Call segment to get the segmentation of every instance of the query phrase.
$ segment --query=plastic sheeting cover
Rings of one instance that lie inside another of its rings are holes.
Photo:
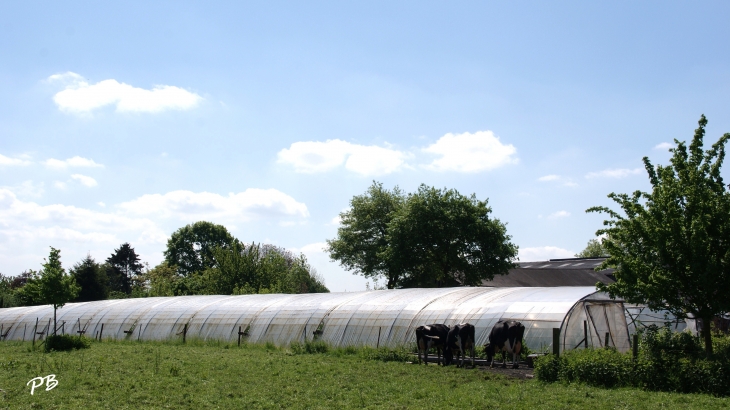
[[[320,338],[334,346],[399,346],[413,343],[415,328],[420,325],[435,323],[455,324],[468,322],[476,326],[477,345],[485,344],[492,328],[501,318],[521,321],[526,326],[525,343],[533,349],[548,349],[552,344],[552,327],[563,327],[562,349],[573,347],[576,332],[582,333],[582,318],[586,309],[579,302],[590,295],[596,298],[595,287],[503,288],[475,287],[383,290],[365,292],[287,295],[282,294],[225,296],[212,295],[126,299],[67,304],[57,312],[59,329],[72,334],[83,332],[87,336],[107,339],[166,340],[181,338],[186,329],[186,339],[236,341],[240,330],[245,332],[247,342],[272,342],[278,345],[287,345],[293,342],[313,339],[317,330]],[[3,330],[3,340],[31,340],[33,333],[42,331],[53,316],[52,306],[36,306],[0,309],[0,326]],[[611,329],[627,326],[622,314],[609,317]],[[570,312],[580,305],[574,321],[567,320]]]

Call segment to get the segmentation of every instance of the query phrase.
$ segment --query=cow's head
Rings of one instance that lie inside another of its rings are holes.
[[[443,355],[444,353],[444,366],[446,366],[450,365],[452,361],[454,356],[453,354],[453,350],[449,347],[447,346],[444,350]]]

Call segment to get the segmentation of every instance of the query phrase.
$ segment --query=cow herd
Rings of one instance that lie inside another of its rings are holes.
[[[443,324],[435,324],[419,326],[416,330],[419,363],[423,359],[423,363],[427,364],[428,353],[431,348],[437,349],[438,364],[441,364],[443,354],[443,365],[447,366],[454,362],[460,367],[464,367],[464,360],[468,351],[470,355],[472,367],[474,367],[475,353],[475,327],[467,322],[449,327]],[[520,322],[509,320],[499,320],[492,329],[489,336],[489,342],[483,347],[491,368],[494,363],[494,357],[497,352],[510,353],[512,357],[513,368],[518,368],[523,336],[525,328]],[[506,368],[506,354],[503,354],[503,362],[502,367]]]

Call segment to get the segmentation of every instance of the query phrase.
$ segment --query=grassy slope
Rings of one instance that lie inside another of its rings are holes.
[[[222,344],[175,344],[106,342],[93,344],[89,350],[46,354],[29,351],[29,343],[2,342],[0,346],[0,390],[0,408],[179,408],[343,408],[374,407],[397,408],[453,408],[558,408],[593,409],[612,408],[730,408],[730,401],[706,396],[646,392],[634,389],[606,390],[575,385],[545,384],[535,381],[514,381],[480,371],[367,360],[356,354],[347,354],[341,351],[324,354],[294,355],[290,351],[262,346],[239,347]],[[55,373],[59,386],[49,391],[39,387],[32,397],[26,384],[31,378]]]

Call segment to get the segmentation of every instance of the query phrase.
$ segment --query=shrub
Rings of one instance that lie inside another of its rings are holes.
[[[535,365],[535,375],[538,380],[549,382],[561,381],[585,383],[592,386],[607,387],[636,386],[649,390],[670,391],[688,393],[708,393],[719,396],[730,395],[730,347],[730,337],[717,335],[713,339],[714,353],[712,358],[706,358],[701,340],[688,333],[674,333],[668,328],[649,327],[640,334],[639,355],[635,362],[631,353],[622,354],[612,349],[587,349],[565,352],[560,358],[550,355],[538,358]]]
[[[534,374],[537,379],[546,382],[555,382],[559,380],[559,376],[562,358],[561,358],[551,354],[537,357],[534,367]]]
[[[386,362],[410,362],[414,360],[414,358],[410,349],[404,347],[394,348],[389,348],[383,347],[375,349],[368,347],[363,347],[361,351],[364,358],[371,360],[378,360]]]
[[[45,338],[44,349],[45,352],[56,351],[68,351],[78,349],[90,348],[90,340],[87,338],[82,336],[62,335],[52,335]]]
[[[329,349],[329,345],[323,341],[315,340],[313,341],[305,341],[304,343],[296,342],[291,343],[290,347],[291,351],[295,354],[309,354],[326,353]]]
[[[628,386],[632,384],[632,360],[630,355],[622,354],[613,349],[584,349],[567,352],[563,355],[558,377],[561,380],[572,382],[582,382],[592,386],[601,387],[613,387]]]

